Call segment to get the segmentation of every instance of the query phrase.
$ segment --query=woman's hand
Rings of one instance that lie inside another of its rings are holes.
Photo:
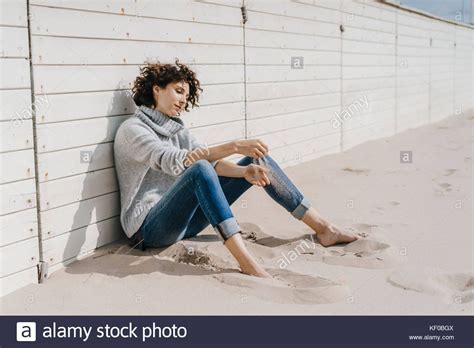
[[[268,151],[268,147],[265,143],[258,139],[250,139],[246,140],[239,140],[234,142],[236,147],[237,153],[254,158],[260,158],[266,155]]]
[[[244,178],[253,185],[261,186],[265,186],[270,184],[270,181],[266,173],[270,170],[262,166],[254,164],[250,164],[245,167],[244,174]]]

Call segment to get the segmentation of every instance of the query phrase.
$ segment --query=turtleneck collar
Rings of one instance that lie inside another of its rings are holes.
[[[176,133],[184,128],[184,124],[182,120],[178,117],[172,118],[161,112],[157,110],[141,105],[137,110],[135,114],[138,118],[148,125],[156,132],[162,135],[169,137],[173,137]]]

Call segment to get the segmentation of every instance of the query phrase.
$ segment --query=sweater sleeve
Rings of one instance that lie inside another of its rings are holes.
[[[189,150],[187,149],[181,149],[166,142],[161,141],[155,136],[147,131],[139,131],[137,132],[129,132],[126,137],[129,148],[128,150],[136,161],[147,164],[154,170],[160,170],[169,175],[174,176],[179,176],[185,169],[183,162]]]

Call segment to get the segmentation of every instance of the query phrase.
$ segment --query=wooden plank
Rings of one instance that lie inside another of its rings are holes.
[[[143,64],[147,62],[166,61],[174,61],[175,57],[179,57],[180,61],[187,64],[243,64],[243,51],[242,46],[236,45],[199,44],[166,42],[147,42],[124,40],[109,40],[43,36],[34,36],[32,42],[33,64],[67,64],[71,65],[98,64]]]
[[[83,228],[45,240],[43,244],[43,248],[44,260],[51,266],[89,252],[101,246],[112,242],[123,237],[123,233],[118,216],[98,223],[89,225]]]
[[[261,82],[286,81],[286,80],[293,81],[297,80],[299,81],[303,80],[326,79],[336,78],[341,76],[341,68],[339,65],[323,66],[316,65],[310,66],[306,65],[301,69],[292,68],[290,65],[274,66],[270,65],[266,66],[261,66],[249,65],[247,68],[247,82]]]
[[[344,79],[370,78],[379,77],[394,77],[396,73],[396,66],[385,66],[379,67],[375,66],[371,67],[354,67],[351,66],[347,67],[342,67],[342,74]]]
[[[0,90],[0,101],[2,106],[0,109],[0,121],[4,121],[19,120],[24,119],[31,118],[32,113],[31,108],[31,93],[29,89],[25,90]]]
[[[44,240],[74,230],[81,228],[88,225],[120,215],[120,193],[117,191],[111,193],[88,199],[56,208],[41,212],[41,238]]]
[[[217,44],[229,44],[242,45],[242,29],[237,26],[229,26],[153,18],[133,16],[127,16],[94,12],[89,12],[48,7],[31,6],[32,19],[31,28],[33,35],[50,35],[68,37],[80,37],[108,39],[139,40],[145,40],[167,42],[187,42]],[[73,50],[74,46],[68,46]]]
[[[278,32],[266,31],[255,29],[245,28],[245,45],[248,47],[269,47],[287,49],[299,49],[325,51],[336,51],[340,50],[341,44],[339,37],[320,37]]]
[[[6,296],[14,291],[30,284],[38,282],[37,267],[32,267],[28,269],[20,272],[18,272],[2,278],[0,278],[0,297]]]
[[[347,30],[349,30],[352,28],[359,28],[371,30],[375,32],[395,33],[396,29],[395,23],[380,19],[369,18],[364,16],[353,14],[352,16],[350,12],[345,12],[351,15],[347,16],[343,16],[343,22]]]
[[[0,5],[2,10],[0,13],[0,25],[19,26],[27,27],[27,4],[26,0],[17,0],[13,1],[9,0],[1,0]]]
[[[295,127],[301,127],[307,125],[311,125],[315,123],[319,123],[325,120],[335,117],[335,112],[339,113],[340,106],[334,106],[336,107],[331,107],[288,114],[267,117],[255,119],[250,119],[247,126],[248,136],[251,137],[256,137],[265,134],[272,133]]]
[[[231,122],[223,124],[212,125],[193,129],[191,131],[194,136],[202,142],[206,143],[207,142],[209,146],[213,146],[224,142],[228,142],[233,140],[245,138],[245,124],[243,120],[241,121]]]
[[[325,8],[334,9],[336,10],[340,9],[342,1],[345,1],[343,0],[296,0],[294,1],[300,3],[304,4],[318,8]]]
[[[356,79],[344,79],[342,89],[343,93],[351,91],[356,91],[373,89],[377,89],[383,87],[387,88],[388,87],[395,87],[395,79],[391,77],[374,77],[376,78]]]
[[[34,82],[38,94],[82,92],[113,90],[131,88],[132,83],[139,73],[139,66],[35,66]],[[203,85],[212,84],[243,83],[243,65],[196,65],[195,69],[197,76]]]
[[[37,213],[35,208],[28,209],[11,214],[0,216],[0,246],[4,246],[8,244],[12,244],[22,240],[29,239],[38,235]]]
[[[330,9],[322,7],[310,6],[297,2],[279,1],[277,7],[271,1],[253,0],[246,0],[246,8],[250,11],[254,12],[255,11],[284,16],[295,17],[317,21],[339,23],[339,18],[340,16],[338,11],[334,9]]]
[[[0,166],[2,169],[0,175],[0,184],[27,179],[34,178],[35,174],[34,161],[34,154],[32,149],[27,150],[19,151],[12,152],[0,153]]]
[[[301,81],[282,81],[267,83],[247,83],[247,100],[250,101],[262,100],[276,98],[285,98],[308,95],[309,94],[318,94],[335,93],[340,92],[341,87],[341,83],[340,79],[327,79],[323,80]]]
[[[27,59],[21,58],[0,58],[0,69],[1,73],[0,78],[0,89],[9,89],[30,88],[30,70],[29,64]]]
[[[394,66],[396,63],[396,55],[376,55],[360,53],[347,53],[345,52],[341,54],[342,60],[342,67],[355,66]]]
[[[339,105],[340,99],[340,93],[334,93],[332,94],[327,94],[279,99],[266,100],[251,102],[248,103],[247,110],[247,118],[250,119],[264,117],[279,114],[287,114],[320,108],[322,108]]]
[[[364,42],[342,39],[342,52],[361,53],[381,54],[394,55],[395,53],[395,45],[382,43],[368,42]]]
[[[116,131],[120,125],[129,116],[115,116],[113,117],[107,117],[65,122],[46,124],[41,124],[37,126],[38,153],[41,153],[65,149],[113,141]]]
[[[292,57],[303,57],[304,61],[304,64],[333,65],[340,64],[341,56],[339,52],[323,51],[315,51],[291,49],[271,48],[260,48],[250,47],[246,49],[246,64],[251,65],[263,64],[266,65],[279,65],[281,64],[290,66]]]
[[[36,205],[36,189],[34,179],[26,179],[28,180],[19,181],[11,183],[5,184],[0,185],[1,201],[0,211],[0,215],[10,214],[16,212],[35,207]]]
[[[345,105],[353,103],[358,100],[362,103],[366,102],[370,104],[371,103],[378,100],[385,100],[389,98],[394,98],[396,89],[394,87],[384,88],[383,85],[380,89],[372,90],[360,91],[344,93],[342,100],[342,104]]]
[[[186,126],[190,128],[206,126],[209,126],[216,123],[221,123],[242,120],[245,118],[245,106],[244,102],[236,102],[234,103],[228,103],[205,106],[192,110],[188,113],[185,113],[181,116]]]
[[[396,11],[390,7],[383,5],[378,7],[376,1],[365,1],[361,2],[350,0],[348,1],[343,1],[342,3],[341,10],[346,13],[353,15],[353,17],[361,17],[367,21],[378,20],[395,23],[396,19]]]
[[[158,6],[153,0],[142,0],[138,3],[134,0],[126,0],[86,1],[54,0],[32,0],[31,4],[43,6],[85,10],[102,12],[126,16],[147,17],[151,17],[181,21],[191,21],[239,26],[241,23],[241,15],[238,9],[232,8],[228,6],[216,6],[212,4],[208,4],[202,1],[184,0],[175,1],[172,3],[162,3]]]
[[[113,150],[113,141],[108,143],[98,144],[82,147],[46,153],[42,153],[38,155],[38,164],[39,170],[38,177],[40,182],[58,179],[63,177],[75,175],[106,168],[110,168],[114,165]]]
[[[29,239],[5,246],[0,247],[0,277],[4,277],[14,273],[28,269],[37,265],[39,261],[39,251],[38,238],[34,237]]]
[[[28,32],[26,28],[10,27],[4,27],[0,26],[0,48],[1,46],[0,58],[14,57],[17,58],[22,57],[26,58],[29,56],[28,37]]]
[[[395,44],[396,38],[395,34],[391,33],[379,32],[375,32],[371,30],[359,28],[350,28],[350,30],[344,31],[343,35],[344,39],[348,40],[352,40],[368,42],[375,42],[380,43]]]
[[[0,148],[0,152],[6,152],[10,151],[19,150],[29,149],[33,147],[32,120],[28,119],[26,120],[22,120],[8,121],[0,122],[0,133],[1,137]]]
[[[339,24],[335,23],[320,22],[291,17],[284,17],[260,12],[256,12],[249,10],[248,13],[248,21],[246,24],[246,28],[250,29],[254,29],[293,33],[298,33],[307,35],[332,36],[340,36]]]
[[[117,191],[118,189],[118,184],[116,176],[115,168],[109,168],[88,173],[46,182],[40,184],[40,210],[43,211],[64,205],[81,201],[93,197]]]

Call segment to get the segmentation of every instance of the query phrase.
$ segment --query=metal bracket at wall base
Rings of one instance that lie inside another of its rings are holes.
[[[48,277],[49,275],[48,271],[49,267],[47,262],[42,261],[37,265],[38,271],[38,282],[40,283],[44,283]]]

